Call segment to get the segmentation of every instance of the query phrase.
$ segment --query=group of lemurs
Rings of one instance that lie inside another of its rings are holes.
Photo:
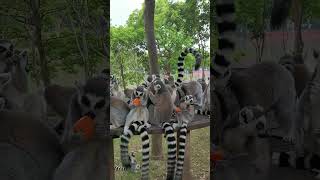
[[[210,85],[202,81],[183,81],[184,73],[184,59],[190,53],[194,55],[195,59],[195,69],[199,69],[201,62],[201,55],[195,50],[191,48],[187,48],[180,55],[178,59],[178,79],[175,81],[173,77],[163,78],[155,74],[147,76],[142,84],[130,91],[127,89],[126,94],[130,97],[129,101],[123,98],[123,93],[119,93],[118,83],[115,77],[111,75],[110,87],[112,92],[111,96],[110,118],[113,129],[124,125],[123,133],[120,138],[120,150],[123,169],[132,169],[132,165],[129,154],[128,146],[130,139],[135,133],[140,134],[142,143],[142,162],[141,169],[142,179],[148,179],[149,167],[149,152],[150,148],[149,143],[148,128],[152,126],[159,127],[163,129],[167,143],[168,150],[167,165],[167,179],[182,179],[182,175],[184,160],[184,155],[186,142],[187,128],[188,123],[192,121],[195,113],[204,114],[209,115],[210,100]],[[176,128],[180,132],[179,141],[178,145],[174,133]],[[179,153],[177,154],[177,149]]]
[[[105,162],[97,161],[106,157],[105,144],[100,140],[108,136],[109,126],[113,128],[124,127],[120,146],[122,166],[115,169],[136,171],[141,169],[141,179],[149,179],[149,140],[148,129],[151,125],[163,128],[168,148],[167,171],[167,179],[181,179],[187,130],[187,126],[192,120],[195,113],[204,114],[211,114],[211,139],[213,152],[218,149],[223,151],[223,161],[215,161],[213,177],[236,180],[245,179],[268,179],[271,163],[281,166],[291,166],[295,168],[311,170],[318,173],[314,176],[320,179],[320,110],[320,62],[316,66],[314,71],[310,72],[304,64],[297,64],[290,55],[283,57],[279,62],[267,61],[253,65],[247,69],[236,71],[231,68],[233,53],[236,45],[233,40],[236,25],[234,21],[235,7],[233,0],[226,1],[218,0],[216,4],[218,35],[218,48],[212,61],[210,70],[212,77],[207,85],[202,81],[195,81],[183,82],[184,72],[184,57],[191,52],[196,58],[195,69],[199,67],[201,60],[200,54],[190,47],[181,53],[178,59],[178,78],[176,82],[172,76],[164,80],[158,75],[149,75],[143,84],[132,90],[121,91],[116,79],[105,70],[83,83],[76,83],[76,87],[65,87],[57,85],[52,85],[29,93],[26,65],[28,60],[26,52],[16,49],[10,41],[0,40],[0,113],[5,125],[19,127],[18,123],[37,130],[41,127],[45,128],[49,121],[47,116],[49,112],[53,111],[61,117],[61,121],[56,123],[53,128],[60,139],[63,150],[64,157],[52,174],[54,179],[84,179],[100,179],[97,177],[105,176]],[[139,134],[142,141],[142,163],[141,167],[137,163],[133,154],[129,152],[128,146],[130,139],[134,134]],[[82,131],[75,131],[75,126],[84,116],[92,120],[94,125],[93,135],[88,142]],[[284,143],[293,144],[293,148],[286,152],[271,152],[272,145],[268,139],[274,137],[281,137]],[[237,176],[233,174],[223,162],[234,162],[239,158],[244,158],[250,166],[242,172],[238,172]],[[11,141],[11,137],[4,135],[5,126],[0,137],[7,142]],[[178,145],[174,133],[176,127],[180,132]],[[1,151],[11,144],[0,143]],[[57,146],[56,141],[52,140],[53,147]],[[5,121],[12,118],[14,123]],[[33,125],[26,123],[29,118]],[[55,139],[53,135],[45,134],[51,138]],[[74,174],[74,170],[84,173]],[[110,125],[106,120],[110,117]],[[23,168],[18,172],[25,172]],[[24,143],[23,139],[17,139]],[[126,94],[129,98],[125,99]]]
[[[117,170],[134,170],[141,169],[141,179],[149,179],[149,138],[147,130],[151,125],[161,127],[167,140],[168,146],[167,179],[181,179],[184,159],[184,149],[186,141],[187,125],[193,118],[197,106],[200,112],[209,112],[209,85],[197,81],[183,82],[184,62],[185,56],[190,53],[194,55],[196,60],[195,69],[199,68],[201,61],[201,55],[190,47],[182,52],[178,59],[178,78],[176,82],[171,77],[165,80],[156,75],[151,75],[146,78],[145,83],[131,91],[130,100],[126,101],[118,86],[114,77],[110,77],[106,69],[84,82],[76,82],[74,87],[66,87],[54,84],[29,93],[28,87],[29,83],[26,69],[27,63],[27,52],[15,49],[11,42],[3,40],[0,43],[1,58],[0,89],[0,107],[6,111],[22,111],[35,117],[42,124],[52,129],[59,138],[64,157],[53,173],[53,179],[85,179],[92,178],[92,172],[87,171],[75,176],[72,172],[85,168],[92,169],[94,160],[105,157],[104,144],[101,138],[105,138],[109,132],[109,127],[114,128],[125,126],[121,140],[121,153],[122,167],[116,166]],[[132,153],[128,153],[128,145],[130,137],[136,133],[140,134],[142,142],[142,163],[141,168],[137,163]],[[178,126],[180,132],[178,148],[177,146],[174,131]],[[53,123],[49,117],[54,113],[61,119]],[[95,178],[105,172],[100,169],[94,169]],[[88,123],[79,132],[76,127],[82,123]],[[75,165],[80,161],[86,163],[81,166]],[[105,166],[100,160],[101,169]],[[86,134],[86,132],[93,131],[91,135]],[[100,156],[93,156],[96,151]],[[179,150],[178,157],[176,157],[177,148]],[[110,117],[110,125],[106,120]],[[94,129],[90,131],[91,124]],[[110,97],[110,103],[107,98]]]
[[[272,162],[277,165],[312,170],[318,173],[314,176],[320,179],[320,171],[319,112],[320,95],[319,82],[319,62],[312,75],[305,64],[297,64],[291,56],[284,56],[279,62],[271,61],[266,61],[253,65],[248,68],[238,71],[231,68],[233,53],[236,46],[234,40],[236,27],[235,20],[235,7],[234,0],[227,1],[219,0],[216,4],[218,35],[218,47],[212,60],[210,72],[211,76],[210,83],[214,86],[211,90],[211,106],[213,117],[211,117],[211,135],[213,167],[212,176],[216,179],[269,179]],[[275,137],[282,139],[283,143],[293,144],[293,148],[282,152],[272,152],[273,145],[269,139]],[[245,164],[251,164],[244,169],[244,164],[240,167],[231,166],[237,164],[236,159],[245,158]],[[218,155],[222,150],[223,154],[222,161],[217,159]],[[225,162],[229,162],[229,166],[225,166]]]

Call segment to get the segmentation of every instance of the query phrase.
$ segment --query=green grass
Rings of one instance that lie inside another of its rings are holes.
[[[210,138],[209,131],[209,127],[204,128],[191,131],[191,170],[193,179],[198,180],[207,180],[210,178],[209,171],[210,170],[209,163],[209,142]],[[166,175],[166,153],[167,151],[165,139],[163,138],[162,144],[164,156],[163,160],[151,160],[150,169],[150,180],[164,180]],[[131,140],[129,146],[129,151],[133,151],[136,152],[136,156],[139,164],[141,165],[141,141],[139,136],[134,136]],[[136,180],[140,179],[140,172],[135,173],[127,171],[115,171],[115,180]],[[114,139],[115,165],[121,165],[120,158],[120,150],[119,139]]]

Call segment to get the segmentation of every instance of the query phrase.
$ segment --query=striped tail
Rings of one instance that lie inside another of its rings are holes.
[[[133,135],[133,133],[137,131],[138,127],[142,124],[138,121],[135,121],[129,126],[128,130],[123,133],[120,137],[120,154],[122,165],[125,168],[131,168],[130,160],[128,152],[128,146],[130,139]]]
[[[180,131],[179,140],[179,148],[177,161],[176,168],[176,180],[181,180],[182,178],[183,167],[185,156],[186,137],[187,135],[187,124],[185,123],[183,123],[181,127],[179,133]]]
[[[162,125],[162,129],[163,128],[165,132],[165,136],[167,140],[168,153],[167,162],[167,176],[166,180],[173,180],[174,178],[175,167],[176,159],[176,141],[174,131],[172,126],[168,122],[164,122]]]
[[[235,17],[235,6],[233,0],[227,1],[221,0],[217,0],[216,7],[217,18],[218,40],[218,48],[216,52],[211,65],[210,73],[214,76],[214,80],[215,86],[221,87],[220,86],[224,87],[227,83],[231,77],[230,64],[232,57],[234,51],[235,45],[234,41],[232,39],[232,35],[233,37],[236,30]]]
[[[150,148],[149,143],[149,138],[146,127],[143,121],[142,124],[138,129],[141,138],[142,144],[142,157],[141,174],[141,179],[144,180],[148,180],[149,178],[149,154]]]
[[[196,109],[195,112],[195,114],[201,115],[205,115],[209,116],[210,115],[210,111],[206,110]]]
[[[114,169],[116,170],[114,171],[126,171],[129,169],[121,166],[115,165]]]
[[[315,176],[319,176],[320,178],[320,156],[319,156],[315,154],[310,154],[306,156],[300,157],[296,157],[294,153],[288,153],[282,152],[280,153],[273,153],[273,158],[274,164],[275,164],[281,167],[292,167],[298,169],[307,169],[313,171],[315,174]]]
[[[177,66],[178,64],[178,78],[175,84],[178,87],[180,87],[181,84],[184,76],[184,60],[186,56],[190,53],[192,53],[194,56],[196,60],[195,65],[195,70],[198,70],[201,64],[202,57],[201,57],[200,53],[192,48],[186,48],[184,52],[181,52],[180,57],[179,55]]]

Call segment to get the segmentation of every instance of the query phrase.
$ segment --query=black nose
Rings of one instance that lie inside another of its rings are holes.
[[[91,111],[89,111],[89,112],[84,115],[87,116],[88,116],[93,119],[96,117],[95,113],[94,113]]]
[[[257,131],[258,130],[260,130],[264,129],[264,124],[262,122],[258,122],[256,126]]]

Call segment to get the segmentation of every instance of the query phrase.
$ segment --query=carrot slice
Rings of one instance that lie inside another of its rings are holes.
[[[87,140],[91,139],[93,137],[95,129],[95,125],[94,121],[91,117],[87,116],[84,116],[78,120],[74,125],[74,128],[73,128],[75,132],[82,132],[84,134],[84,138]]]

